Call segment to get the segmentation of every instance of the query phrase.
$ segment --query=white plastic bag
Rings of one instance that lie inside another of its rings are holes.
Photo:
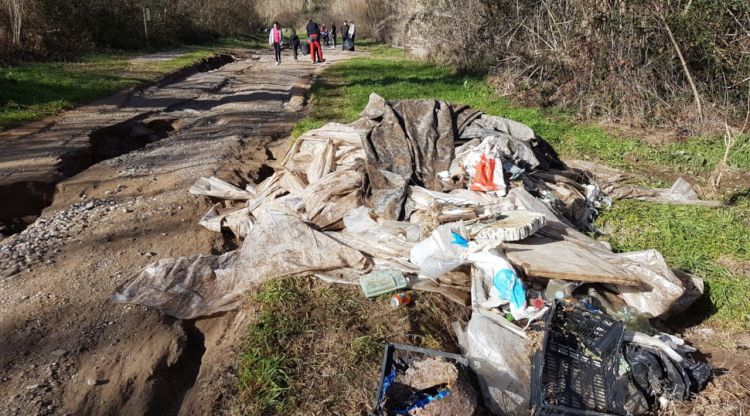
[[[468,247],[467,241],[462,237],[467,235],[463,222],[455,223],[444,224],[435,229],[429,237],[413,247],[410,253],[410,261],[414,264],[420,267],[421,275],[426,277],[435,279],[448,272],[453,270],[465,262],[463,256],[467,253]]]

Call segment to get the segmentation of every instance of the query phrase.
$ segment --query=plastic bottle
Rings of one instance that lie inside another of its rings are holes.
[[[560,280],[550,280],[544,292],[544,298],[549,302],[553,302],[557,299],[563,299],[571,297],[574,290],[578,287],[579,283],[571,282]]]

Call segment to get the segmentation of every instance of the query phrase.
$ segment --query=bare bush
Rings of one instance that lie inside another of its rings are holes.
[[[455,65],[458,70],[488,71],[503,93],[516,95],[535,104],[573,106],[587,116],[655,124],[670,123],[700,127],[701,113],[711,111],[715,122],[726,111],[735,111],[734,118],[744,116],[736,109],[745,99],[744,86],[750,79],[750,3],[733,0],[678,0],[667,2],[650,2],[614,0],[469,0],[458,2],[443,0],[389,0],[396,19],[388,31],[390,40],[416,55]],[[716,111],[729,95],[727,105]]]

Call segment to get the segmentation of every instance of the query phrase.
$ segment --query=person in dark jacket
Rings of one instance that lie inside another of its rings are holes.
[[[334,49],[337,45],[337,28],[335,22],[334,22],[331,27],[331,36],[333,43],[333,47]]]
[[[344,23],[342,29],[342,50],[344,50],[344,46],[343,46],[348,38],[349,27],[347,21],[344,21]]]
[[[321,44],[320,43],[320,28],[318,24],[312,21],[312,19],[308,18],[308,22],[306,28],[308,37],[308,41],[310,46],[310,52],[311,58],[313,63],[324,62]]]
[[[301,45],[299,37],[297,34],[296,29],[292,28],[291,31],[290,41],[290,45],[293,50],[294,57],[295,61],[298,60],[298,51],[301,50]]]

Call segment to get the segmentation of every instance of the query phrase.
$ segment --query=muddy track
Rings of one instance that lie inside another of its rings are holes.
[[[0,241],[0,334],[5,342],[0,357],[0,415],[94,414],[99,415],[155,415],[210,414],[221,410],[238,385],[231,367],[236,363],[236,350],[253,315],[247,309],[196,321],[182,322],[140,306],[114,304],[108,300],[113,289],[150,262],[161,258],[226,252],[238,243],[197,226],[197,222],[213,201],[191,197],[186,190],[198,177],[214,175],[241,185],[269,177],[285,150],[293,123],[303,115],[304,99],[317,69],[306,61],[274,66],[270,55],[263,53],[252,59],[241,59],[174,76],[143,89],[64,114],[40,128],[29,127],[0,135],[7,152],[0,158],[0,186],[3,220],[19,231]],[[329,63],[352,56],[328,52]]]

